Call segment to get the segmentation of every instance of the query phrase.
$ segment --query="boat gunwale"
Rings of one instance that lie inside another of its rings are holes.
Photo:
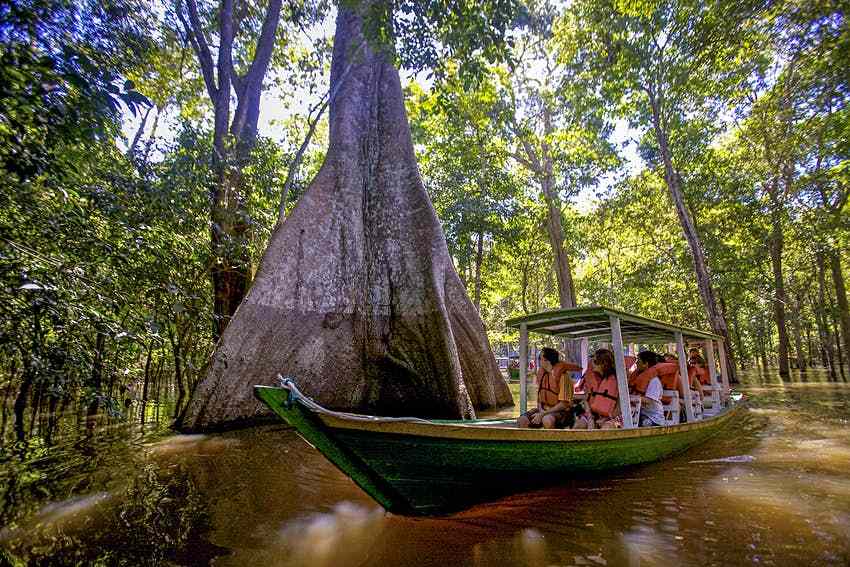
[[[303,395],[286,387],[256,386],[254,388],[284,389],[307,411],[319,418],[324,426],[333,429],[355,430],[373,433],[393,434],[434,438],[489,441],[576,442],[591,442],[648,437],[657,437],[689,432],[720,425],[738,412],[746,403],[741,401],[725,408],[713,416],[695,422],[666,426],[587,430],[565,429],[529,429],[469,423],[433,421],[421,418],[382,417],[338,412],[324,408],[311,400],[313,407],[305,402]],[[510,420],[491,420],[487,422],[501,421],[510,422]]]

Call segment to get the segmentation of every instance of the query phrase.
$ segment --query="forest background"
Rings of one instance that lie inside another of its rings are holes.
[[[850,360],[850,316],[846,288],[848,240],[850,32],[842,2],[630,2],[581,0],[564,5],[552,2],[507,2],[508,54],[457,58],[437,44],[397,52],[406,80],[406,102],[423,179],[441,220],[455,265],[497,352],[517,340],[502,324],[507,317],[559,306],[602,304],[698,328],[726,327],[737,367],[826,368],[833,379],[845,378]],[[0,356],[1,438],[49,434],[61,414],[142,418],[177,415],[202,375],[213,347],[248,286],[274,226],[284,220],[322,163],[327,141],[328,78],[335,6],[323,1],[31,0],[0,5]],[[492,24],[478,19],[472,2],[456,23],[440,20],[440,2],[395,2],[405,34],[416,39],[419,23],[435,21],[456,32],[455,45]]]

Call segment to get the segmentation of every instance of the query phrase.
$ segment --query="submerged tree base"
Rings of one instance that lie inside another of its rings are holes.
[[[411,415],[452,418],[474,415],[474,410],[512,404],[511,395],[498,370],[479,315],[455,271],[441,227],[419,176],[398,74],[390,55],[368,45],[361,30],[361,15],[343,7],[338,14],[331,79],[330,144],[324,165],[288,219],[275,230],[253,285],[218,344],[206,378],[198,385],[180,425],[185,429],[196,430],[262,415],[267,412],[251,395],[254,384],[275,384],[278,374],[292,377],[303,391],[327,407],[381,415]]]

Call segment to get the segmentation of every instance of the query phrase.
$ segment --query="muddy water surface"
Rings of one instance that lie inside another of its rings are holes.
[[[414,519],[387,514],[314,450],[284,426],[269,426],[217,435],[178,436],[120,427],[86,437],[64,439],[54,447],[3,448],[0,470],[2,517],[0,524],[0,564],[168,564],[357,566],[382,565],[799,565],[849,565],[850,556],[850,384],[827,382],[820,372],[783,382],[773,375],[748,375],[742,389],[753,399],[750,411],[726,436],[663,462],[581,481],[565,480],[558,486],[503,499],[444,518]]]

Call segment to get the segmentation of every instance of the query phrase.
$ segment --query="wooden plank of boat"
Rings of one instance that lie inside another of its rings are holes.
[[[567,477],[652,462],[689,448],[704,441],[724,428],[740,410],[740,404],[725,408],[709,419],[674,426],[585,431],[579,430],[532,430],[515,428],[513,420],[438,421],[415,418],[384,418],[331,411],[320,406],[300,393],[292,380],[283,380],[281,388],[255,386],[255,395],[298,431],[303,438],[322,453],[388,511],[403,514],[440,514],[464,508],[473,503]]]

